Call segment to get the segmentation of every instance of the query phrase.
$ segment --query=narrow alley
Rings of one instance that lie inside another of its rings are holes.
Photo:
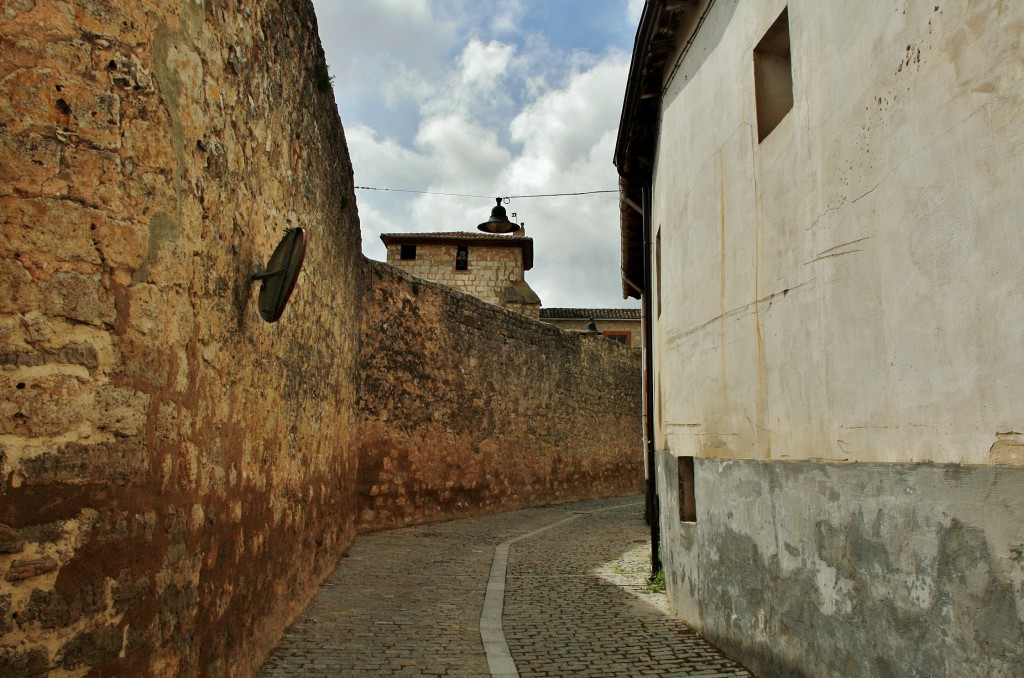
[[[262,667],[263,677],[403,675],[416,676],[683,676],[727,677],[751,675],[669,613],[665,594],[650,592],[646,579],[649,568],[649,536],[643,520],[642,497],[634,496],[542,508],[362,535],[307,610],[288,631]]]

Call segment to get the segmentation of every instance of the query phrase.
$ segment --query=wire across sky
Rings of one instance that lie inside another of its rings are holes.
[[[366,190],[408,193],[454,197],[489,199],[494,199],[497,196],[491,196],[419,190],[361,186],[353,187],[358,190]],[[498,196],[505,200],[512,199],[539,198],[553,197],[576,196],[598,194],[619,193],[618,189],[613,190],[599,190],[575,192],[540,194]]]

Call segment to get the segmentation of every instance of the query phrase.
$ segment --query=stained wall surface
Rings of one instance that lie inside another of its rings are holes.
[[[663,309],[656,322],[664,416],[658,422],[659,438],[677,454],[764,459],[816,458],[845,462],[933,461],[972,464],[1024,464],[1024,427],[1018,387],[1024,372],[1024,306],[1010,302],[1024,293],[1024,230],[1018,227],[1024,200],[1016,179],[1024,169],[1017,121],[1024,110],[1024,67],[1019,58],[1024,5],[1004,0],[983,5],[965,0],[926,4],[887,1],[882,6],[800,0],[789,3],[794,106],[767,138],[757,142],[753,49],[787,4],[783,1],[759,2],[716,2],[682,65],[666,88],[654,191],[653,238],[660,229]]]
[[[349,160],[310,6],[305,0],[260,0],[256,2],[28,2],[6,2],[0,20],[0,369],[0,672],[4,675],[229,675],[249,673],[354,536],[355,428],[354,403],[359,317],[359,238]],[[260,320],[249,275],[260,271],[287,227],[307,228],[311,245],[292,301],[276,325]]]
[[[362,420],[359,461],[359,526],[371,529],[410,524],[528,506],[631,493],[642,489],[641,398],[640,353],[602,338],[574,335],[437,284],[416,279],[393,267],[371,261],[364,305],[359,407]]]
[[[754,50],[787,3],[717,1],[685,56],[669,60],[653,192],[652,236],[660,312],[655,318],[655,406],[664,545],[670,595],[680,614],[764,675],[1018,675],[1024,670],[1020,500],[1024,424],[1019,385],[1024,378],[1024,307],[1015,302],[1024,291],[1024,233],[1019,226],[1024,200],[1016,179],[1024,171],[1019,120],[1024,112],[1024,67],[1020,60],[1024,6],[1014,2],[855,3],[794,0],[788,4],[794,107],[762,141],[758,139]],[[696,521],[680,521],[678,457],[694,457]]]
[[[1023,676],[1024,534],[1019,517],[1024,514],[1024,468],[897,464],[825,464],[800,460],[780,461],[696,459],[697,521],[680,522],[677,457],[665,451],[657,455],[665,577],[675,610],[709,638],[760,675],[793,678],[825,676]]]

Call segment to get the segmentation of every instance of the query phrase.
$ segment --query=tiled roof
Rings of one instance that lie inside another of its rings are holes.
[[[500,247],[521,247],[523,254],[523,266],[525,271],[533,268],[533,239],[529,237],[478,232],[430,232],[428,233],[386,233],[379,236],[385,245],[396,244],[435,244],[444,243],[453,244]]]
[[[608,309],[564,308],[541,308],[540,313],[540,319],[581,319],[588,320],[592,318],[596,320],[641,320],[641,309],[624,309],[620,308]]]

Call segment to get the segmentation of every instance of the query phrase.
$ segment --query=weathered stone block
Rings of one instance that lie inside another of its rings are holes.
[[[140,605],[150,591],[151,583],[146,577],[126,570],[121,574],[113,587],[112,594],[115,610],[124,611]]]
[[[11,615],[12,601],[12,596],[9,594],[0,595],[0,635],[5,634],[14,628]]]
[[[99,147],[116,148],[120,145],[120,98],[114,93],[93,87],[81,81],[46,68],[18,70],[0,81],[0,91],[7,95],[10,107],[0,112],[0,119],[11,131],[58,129],[58,137],[62,133],[73,138],[82,138]]]
[[[62,658],[60,662],[62,667],[69,670],[84,666],[88,667],[101,665],[107,662],[118,653],[122,646],[123,634],[119,627],[112,625],[108,625],[95,629],[91,629],[78,634],[62,647],[60,651]]]
[[[47,676],[49,672],[49,658],[47,652],[40,648],[33,648],[25,650],[18,650],[11,647],[0,647],[0,674],[10,676],[17,676],[21,678],[41,678]]]
[[[132,331],[119,338],[118,348],[122,357],[122,373],[138,386],[148,388],[169,386],[171,382],[171,372],[173,365],[172,351],[164,344],[151,341],[137,332]]]
[[[65,595],[57,591],[34,589],[27,604],[18,617],[18,624],[23,627],[32,624],[36,624],[45,629],[55,629],[68,627],[83,618],[95,615],[107,609],[107,601],[103,584],[86,584]]]
[[[53,436],[69,431],[83,419],[88,393],[79,375],[54,373],[37,376],[22,376],[18,373],[0,372],[0,390],[7,396],[0,403],[0,433],[36,436]]]
[[[133,284],[129,289],[129,306],[128,321],[131,326],[143,334],[147,334],[162,325],[159,322],[167,304],[163,294],[155,284]]]
[[[35,37],[24,35],[16,35],[6,32],[0,36],[0,49],[11,67],[28,68],[38,65],[38,56],[40,41]],[[35,0],[12,0],[4,4],[4,17],[9,20],[15,18],[18,12],[31,10]]]
[[[0,366],[9,367],[32,367],[50,364],[82,366],[91,371],[98,367],[98,358],[96,348],[90,344],[74,343],[59,348],[30,351],[12,351],[0,353]]]
[[[20,530],[20,534],[27,542],[39,544],[56,543],[60,541],[65,535],[62,525],[58,522],[29,525]]]
[[[15,553],[19,552],[23,549],[25,541],[20,535],[18,531],[5,524],[0,524],[0,553]]]
[[[106,287],[100,274],[89,274],[69,271],[54,273],[50,279],[38,282],[43,298],[43,309],[46,313],[93,325],[112,325],[115,319],[116,313],[113,296]]]
[[[134,118],[126,121],[124,125],[123,139],[124,149],[135,165],[142,167],[160,167],[173,153],[171,141],[165,132],[170,123],[165,116],[154,113],[152,117],[148,114],[146,119]]]
[[[119,436],[143,435],[150,399],[148,394],[129,388],[117,387],[109,384],[99,388],[96,392],[95,402],[96,424],[98,430],[111,432]]]
[[[60,170],[60,162],[62,145],[57,139],[35,136],[17,138],[6,130],[0,129],[0,179],[3,183],[0,193],[6,195],[16,190],[29,195],[38,194],[44,185],[55,178]]]
[[[122,485],[142,479],[149,466],[149,456],[143,437],[118,438],[114,441],[87,445],[75,443],[65,444],[57,450],[23,460],[21,468],[27,483],[39,485],[50,483],[61,483],[73,485],[98,482]]]
[[[57,561],[52,558],[47,556],[29,559],[19,559],[12,562],[5,575],[5,579],[10,582],[19,581],[35,577],[55,571],[58,566]]]
[[[89,226],[103,223],[106,217],[101,211],[67,200],[52,197],[26,198],[7,196],[0,199],[0,208],[5,214],[4,242],[0,242],[0,248],[14,252],[26,262],[43,262],[35,266],[43,276],[53,270],[56,261],[78,261],[96,265],[102,263]]]
[[[0,275],[8,284],[8,293],[0,296],[0,312],[7,313],[23,313],[38,309],[41,303],[41,297],[40,290],[24,265],[19,260],[2,257],[0,261]]]

